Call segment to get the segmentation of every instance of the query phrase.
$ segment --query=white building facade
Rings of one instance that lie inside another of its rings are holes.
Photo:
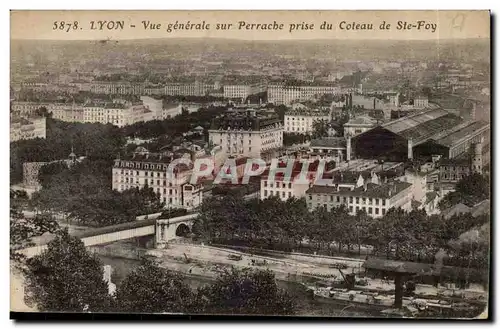
[[[120,192],[133,188],[139,188],[150,187],[160,197],[161,201],[165,203],[165,208],[177,208],[192,209],[201,205],[202,201],[202,186],[198,184],[194,185],[189,183],[190,178],[192,173],[192,169],[179,170],[169,173],[168,167],[172,159],[163,155],[150,153],[145,148],[138,148],[132,157],[125,159],[116,159],[112,171],[112,188]]]

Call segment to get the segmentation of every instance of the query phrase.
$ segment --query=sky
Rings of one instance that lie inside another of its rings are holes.
[[[485,11],[314,11],[156,11],[11,11],[11,39],[60,40],[100,40],[104,39],[121,40],[159,38],[223,38],[247,40],[287,40],[310,39],[380,39],[419,40],[481,38],[490,38],[490,13]],[[167,31],[168,24],[174,24],[177,22],[183,24],[190,23],[210,25],[210,30],[179,30]],[[97,21],[124,21],[124,30],[99,30]],[[246,29],[246,24],[273,24],[275,20],[278,25],[283,24],[283,30],[256,30]],[[398,22],[417,25],[419,21],[423,21],[422,29],[397,29]],[[372,24],[374,30],[346,30],[348,25],[354,26],[358,24]],[[233,24],[230,30],[216,30],[216,23],[223,24]],[[144,24],[149,21],[150,25],[162,24],[159,29],[145,29]],[[331,24],[332,30],[319,29],[324,22]],[[379,29],[383,22],[391,25],[390,29]],[[238,29],[240,22],[245,22],[244,28]],[[290,24],[294,24],[294,30],[290,32]],[[96,29],[91,29],[92,20]],[[314,29],[307,28],[314,23]],[[63,29],[58,29],[63,21]],[[76,20],[78,25],[73,25]],[[340,24],[344,29],[340,30]]]

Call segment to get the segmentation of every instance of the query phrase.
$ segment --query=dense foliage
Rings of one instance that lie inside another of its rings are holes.
[[[283,136],[283,142],[284,146],[291,146],[297,144],[303,144],[310,140],[310,136],[306,135],[307,134],[293,133],[284,133]]]
[[[253,270],[248,269],[238,270],[233,267],[231,270],[227,270],[219,275],[215,283],[201,288],[197,293],[197,300],[201,302],[196,311],[208,314],[235,314],[258,315],[292,315],[295,311],[295,304],[291,296],[277,286],[274,275],[271,271]]]
[[[455,191],[448,194],[440,201],[439,206],[441,210],[449,208],[457,204],[462,203],[466,205],[473,205],[490,197],[490,181],[489,177],[477,173],[473,173],[463,178],[457,182]]]
[[[24,256],[18,251],[20,250],[34,245],[33,238],[40,236],[47,232],[52,233],[58,232],[60,228],[58,224],[50,214],[36,214],[32,216],[26,216],[15,206],[11,205],[10,212],[10,259],[16,262],[24,261]]]
[[[82,241],[69,235],[67,231],[62,231],[48,244],[48,248],[39,255],[27,260],[25,299],[27,305],[35,305],[39,311],[49,311],[55,312],[59,311],[78,312],[88,311],[93,312],[109,309],[111,300],[108,294],[108,288],[106,283],[103,279],[103,265],[96,255],[90,254],[86,249]]]
[[[72,146],[77,156],[87,156],[89,160],[101,161],[105,161],[110,169],[112,161],[118,154],[125,144],[125,139],[120,129],[112,125],[71,123],[51,119],[47,119],[47,139],[42,139],[22,140],[11,143],[10,152],[10,165],[11,183],[14,184],[21,182],[23,173],[22,165],[26,162],[45,162],[63,159],[67,159],[71,152]]]
[[[406,212],[400,209],[391,209],[381,218],[372,218],[361,212],[354,216],[350,215],[345,207],[334,208],[331,212],[321,207],[309,213],[304,200],[290,199],[284,202],[274,197],[263,200],[246,200],[230,195],[223,198],[215,197],[204,200],[199,216],[193,227],[193,233],[210,243],[217,244],[240,245],[252,247],[287,251],[298,250],[309,252],[318,252],[333,255],[339,252],[352,251],[354,246],[369,245],[373,247],[373,254],[389,258],[412,261],[433,262],[436,254],[442,247],[449,255],[448,264],[466,266],[472,263],[479,266],[483,265],[478,251],[472,260],[468,258],[466,264],[455,256],[455,248],[448,243],[459,238],[461,234],[489,222],[489,215],[474,217],[470,214],[456,215],[447,220],[437,215],[428,216],[425,211],[417,210]]]
[[[189,311],[193,302],[193,293],[180,274],[161,268],[157,264],[150,260],[144,259],[142,264],[128,275],[118,287],[116,293],[116,311],[121,312],[146,313],[156,313],[171,312],[180,313]]]
[[[65,232],[61,232],[49,245],[48,249],[40,255],[28,260],[26,302],[42,311],[67,311],[80,312],[85,311],[151,313],[198,313],[221,314],[286,315],[293,314],[296,306],[292,298],[284,291],[278,287],[273,272],[248,269],[238,270],[233,268],[220,273],[214,283],[193,289],[189,286],[182,275],[162,267],[156,261],[149,259],[143,259],[141,265],[128,274],[118,286],[114,296],[109,295],[107,284],[103,279],[102,264],[96,256],[87,251],[80,240],[70,236]]]
[[[148,139],[160,136],[163,134],[167,134],[171,137],[179,136],[198,126],[208,129],[210,125],[212,118],[226,111],[226,107],[215,107],[211,106],[207,108],[202,108],[196,112],[190,113],[183,112],[182,114],[166,120],[157,120],[138,123],[128,126],[122,128],[123,135],[129,137],[136,137]]]
[[[146,187],[142,189],[131,189],[121,192],[111,189],[111,171],[105,161],[95,161],[85,160],[72,166],[60,165],[55,163],[42,168],[39,179],[42,185],[42,190],[33,194],[32,203],[37,209],[57,211],[67,214],[69,219],[88,226],[106,226],[134,220],[136,216],[159,212],[164,206],[159,197],[151,188]]]

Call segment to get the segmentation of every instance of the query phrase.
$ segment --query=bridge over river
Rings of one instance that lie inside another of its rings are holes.
[[[164,246],[167,242],[174,239],[178,236],[190,232],[195,218],[197,218],[198,213],[195,213],[167,219],[160,219],[160,214],[155,214],[147,216],[139,216],[136,221],[78,232],[72,235],[81,239],[85,246],[90,246],[106,244],[121,240],[125,240],[137,237],[150,236],[154,236],[155,246],[160,247]],[[42,244],[21,250],[20,252],[29,258],[34,256],[40,253],[47,248],[47,244]]]

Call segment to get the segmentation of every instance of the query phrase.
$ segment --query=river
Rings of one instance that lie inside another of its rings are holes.
[[[286,290],[294,297],[298,307],[298,311],[297,315],[302,316],[321,316],[344,317],[366,317],[373,316],[376,314],[370,314],[365,312],[361,312],[349,310],[343,310],[333,305],[324,303],[314,300],[307,296],[304,290],[299,288],[297,284],[290,282],[278,281],[278,285],[282,288]],[[112,275],[112,282],[118,285],[126,276],[130,272],[140,264],[140,261],[136,260],[115,257],[99,256],[105,265],[109,265],[113,268]],[[210,279],[206,279],[201,277],[186,277],[186,280],[193,289],[210,283]]]

